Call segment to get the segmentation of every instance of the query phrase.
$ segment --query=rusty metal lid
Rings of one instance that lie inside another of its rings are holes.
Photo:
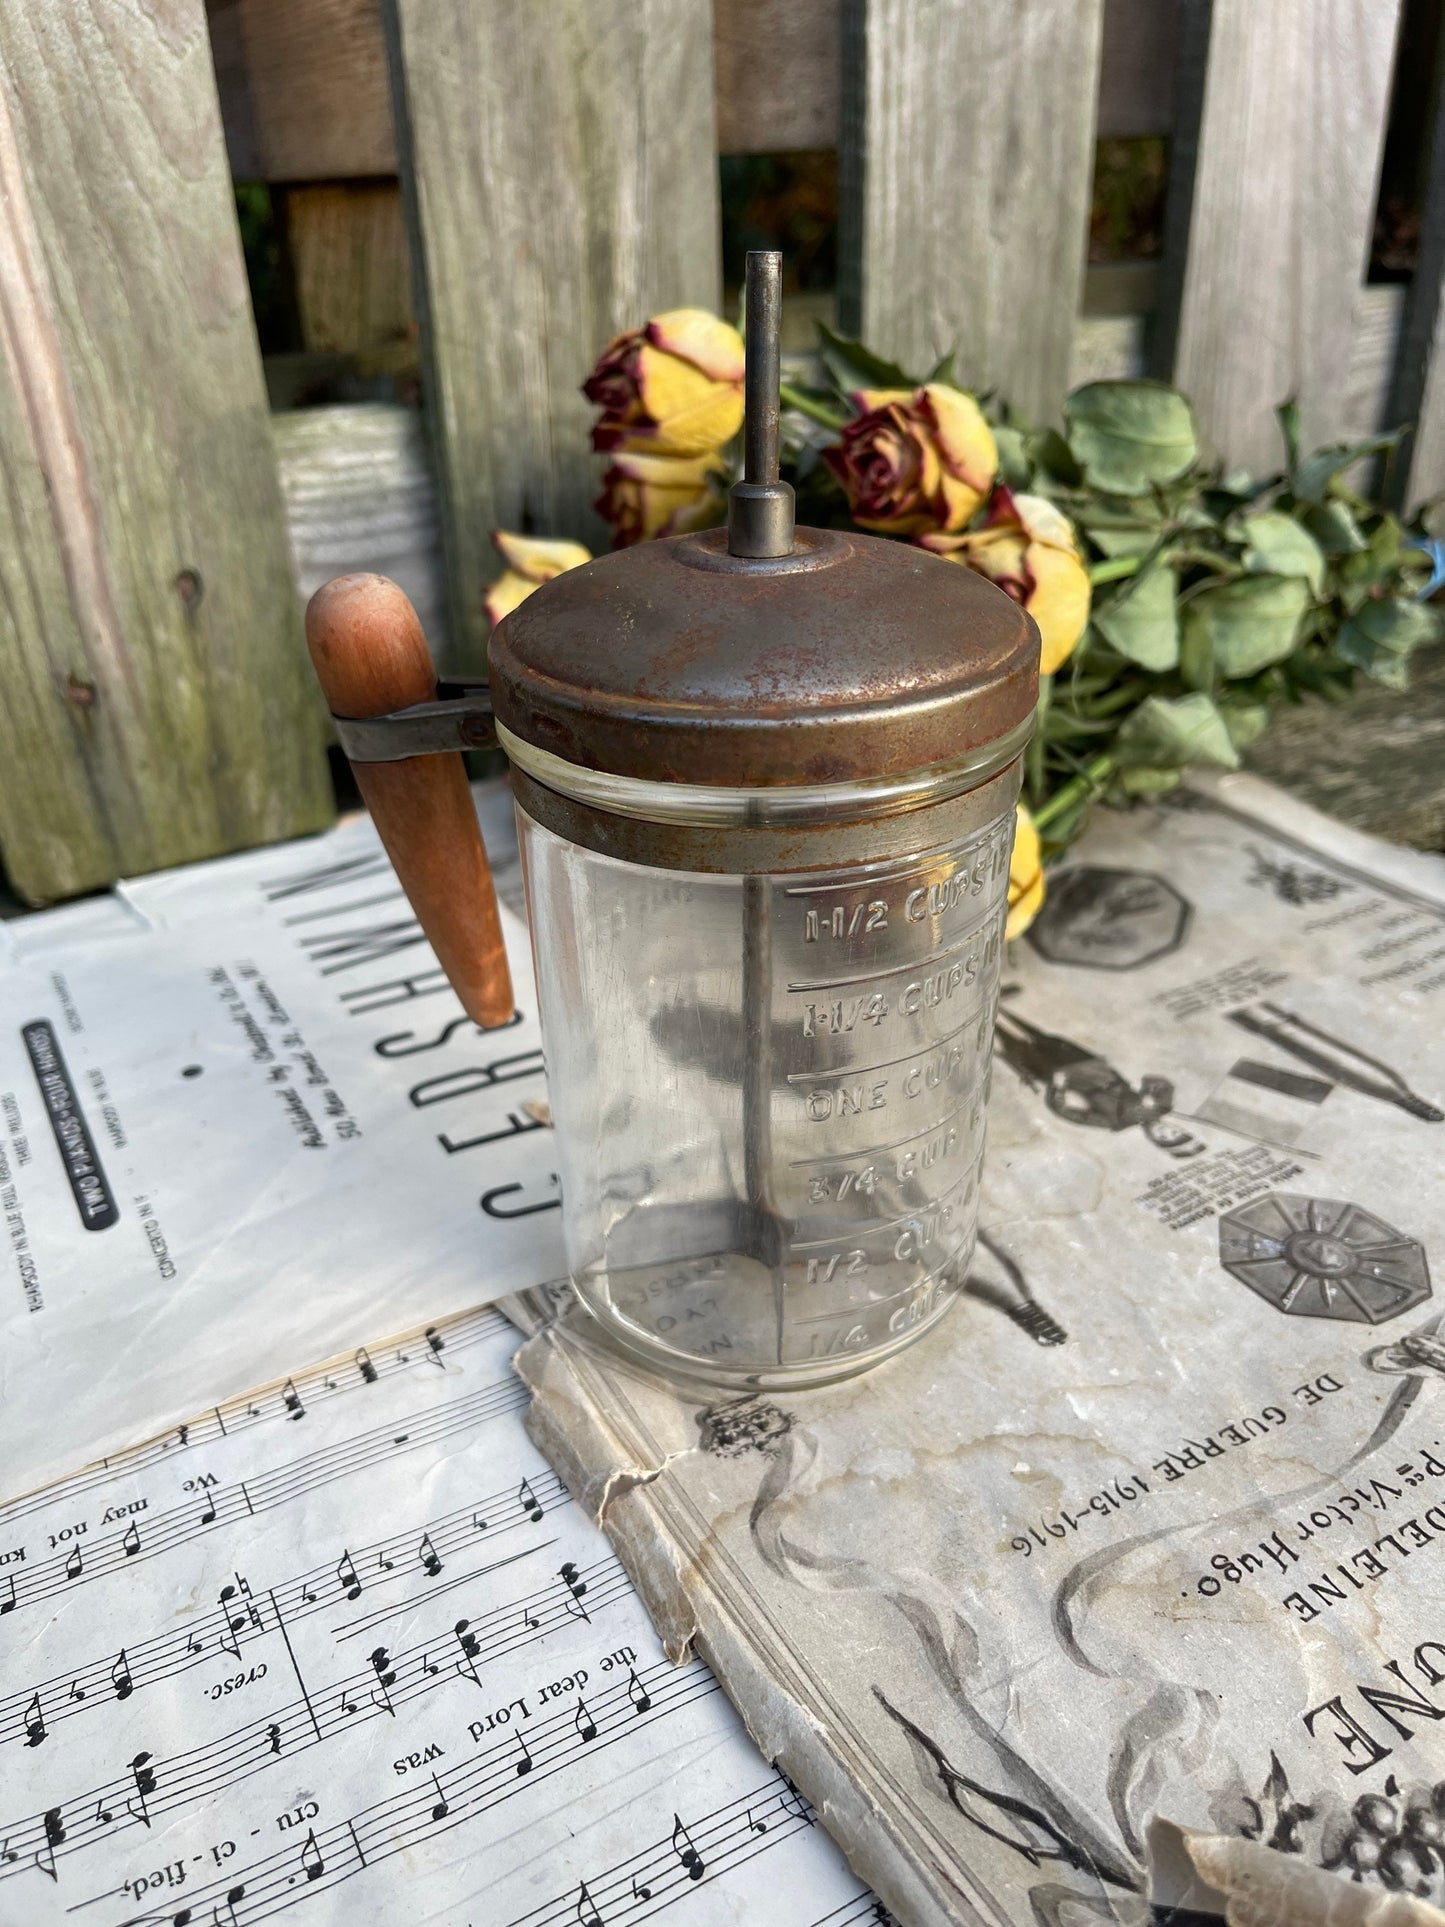
[[[544,584],[494,630],[489,651],[491,696],[498,722],[517,739],[575,766],[654,781],[746,787],[838,783],[917,771],[1022,738],[1036,705],[1039,640],[1035,624],[1018,604],[978,574],[905,543],[856,533],[798,528],[792,554],[761,559],[729,555],[725,529],[646,543],[598,559]]]

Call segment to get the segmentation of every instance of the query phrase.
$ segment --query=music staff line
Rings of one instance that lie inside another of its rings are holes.
[[[704,1815],[686,1818],[674,1811],[671,1829],[629,1858],[512,1921],[506,1927],[626,1927],[655,1915],[696,1887],[734,1869],[815,1823],[813,1810],[786,1778],[775,1771],[770,1780]]]
[[[270,1767],[447,1686],[456,1678],[482,1689],[481,1668],[632,1596],[630,1584],[615,1558],[607,1556],[581,1571],[568,1563],[543,1587],[492,1609],[473,1620],[464,1618],[395,1654],[377,1646],[364,1668],[321,1687],[309,1686],[296,1668],[301,1697],[207,1743],[163,1759],[143,1750],[132,1759],[128,1773],[24,1819],[0,1824],[0,1881],[37,1868],[55,1879],[58,1859],[135,1825],[149,1827],[155,1819],[222,1793]],[[595,1736],[594,1715],[581,1695],[569,1716],[583,1741]],[[649,1696],[631,1673],[628,1686],[634,1705]],[[530,1757],[524,1742],[519,1756],[510,1738],[502,1750],[510,1757]],[[540,1547],[515,1555],[514,1560],[533,1557]],[[474,1575],[485,1579],[496,1567]]]
[[[376,1428],[236,1484],[216,1487],[178,1507],[147,1516],[143,1527],[133,1518],[123,1531],[84,1550],[78,1540],[68,1552],[19,1573],[0,1576],[0,1617],[128,1566],[134,1560],[152,1558],[209,1533],[283,1505],[345,1477],[446,1438],[527,1403],[529,1396],[519,1380],[506,1378],[420,1417]]]
[[[512,1329],[503,1315],[490,1307],[481,1307],[408,1332],[371,1352],[364,1345],[261,1391],[228,1400],[163,1433],[95,1461],[20,1496],[0,1502],[0,1523],[24,1517],[53,1503],[102,1486],[114,1480],[174,1459],[177,1454],[233,1435],[268,1421],[294,1421],[335,1395],[378,1383],[424,1360],[446,1369],[444,1359]]]
[[[534,1476],[371,1545],[343,1549],[340,1556],[268,1589],[254,1590],[243,1576],[222,1588],[215,1607],[195,1626],[160,1635],[0,1697],[0,1743],[42,1744],[54,1726],[205,1663],[220,1652],[239,1662],[243,1647],[296,1621],[432,1573],[426,1559],[434,1560],[437,1572],[459,1553],[523,1525],[539,1526],[548,1513],[572,1503],[565,1485],[551,1470],[539,1470]],[[391,1612],[408,1610],[408,1601],[396,1601]]]
[[[244,1927],[275,1917],[314,1891],[337,1886],[366,1868],[493,1810],[526,1786],[530,1787],[718,1690],[717,1681],[699,1661],[680,1668],[663,1661],[593,1695],[587,1727],[579,1726],[575,1707],[535,1722],[524,1739],[519,1732],[454,1767],[324,1829],[311,1831],[299,1850],[283,1849],[197,1891],[186,1905],[167,1904],[127,1917],[120,1927]]]

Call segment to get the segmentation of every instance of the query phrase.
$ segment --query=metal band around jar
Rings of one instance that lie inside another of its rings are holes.
[[[685,872],[743,875],[817,871],[918,856],[949,847],[1011,817],[1022,779],[1022,757],[980,784],[938,801],[930,797],[913,807],[869,815],[810,819],[804,823],[668,823],[592,807],[545,786],[519,766],[513,766],[511,782],[516,807],[535,823],[567,841],[598,854],[645,867]]]
[[[594,810],[652,823],[703,829],[803,827],[828,822],[869,820],[919,809],[981,787],[1020,756],[1034,729],[1033,713],[1005,735],[945,763],[907,774],[835,783],[742,787],[703,786],[636,778],[583,767],[520,739],[498,721],[496,738],[513,764],[543,787]]]

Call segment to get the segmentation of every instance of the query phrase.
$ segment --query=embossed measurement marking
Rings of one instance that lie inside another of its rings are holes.
[[[790,982],[787,986],[789,993],[823,992],[886,979],[893,976],[913,972],[921,974],[968,949],[997,914],[995,905],[959,942],[944,950],[922,959],[910,959],[892,967],[871,970],[854,975],[813,982]]]
[[[789,1251],[801,1252],[855,1240],[860,1236],[894,1227],[937,1210],[955,1192],[969,1180],[982,1155],[981,1150],[954,1183],[935,1196],[923,1200],[917,1205],[889,1220],[880,1220],[872,1218],[854,1220],[842,1231],[829,1237],[805,1241],[789,1241]]]
[[[841,1164],[893,1150],[943,1128],[960,1115],[964,1107],[961,1103],[951,1112],[908,1135],[887,1143],[850,1150],[836,1150],[817,1156],[790,1160],[790,1169],[821,1164]]]
[[[865,1078],[876,1072],[924,1057],[951,1044],[973,1025],[974,1019],[971,1015],[952,1032],[919,1045],[903,1055],[871,1065],[859,1066],[847,1064],[835,1068],[810,1072],[791,1072],[786,1075],[790,1084],[842,1077]]]

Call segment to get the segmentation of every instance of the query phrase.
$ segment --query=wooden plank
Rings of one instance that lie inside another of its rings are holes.
[[[395,173],[396,163],[379,0],[207,0],[227,141],[235,178],[283,181],[337,180]],[[714,0],[714,47],[718,150],[732,154],[828,149],[839,145],[839,0]],[[1103,56],[1099,87],[1099,138],[1164,134],[1169,130],[1179,0],[1104,0]]]
[[[1392,423],[1416,423],[1415,430],[1392,477],[1396,498],[1410,511],[1445,494],[1445,30],[1438,31],[1426,155],[1422,169],[1423,201],[1419,252],[1404,306],[1399,349],[1390,391],[1389,414]],[[1437,502],[1429,518],[1435,534],[1445,532],[1445,505]]]
[[[52,0],[43,8],[0,8],[0,683],[0,844],[15,888],[34,901],[75,893],[121,875],[272,840],[321,826],[332,807],[296,610],[262,380],[200,0],[156,0],[146,9]]]
[[[228,149],[234,178],[294,182],[394,175],[397,169],[384,38],[378,0],[206,0]]]
[[[844,0],[839,307],[844,326],[908,367],[924,370],[939,356],[957,347],[959,377],[971,386],[997,389],[1034,419],[1054,419],[1067,387],[1072,337],[1084,265],[1102,12],[1101,0],[1016,0],[1008,8],[983,0]]]
[[[1097,133],[1098,139],[1151,137],[1169,133],[1172,124],[1174,75],[1178,52],[1180,0],[1105,0],[1100,70]]]
[[[452,636],[465,657],[478,661],[485,636],[480,594],[495,565],[488,532],[498,526],[604,542],[604,530],[591,507],[598,467],[586,450],[593,412],[579,388],[606,340],[658,311],[684,304],[715,306],[719,293],[719,243],[709,0],[633,0],[600,36],[589,0],[533,0],[527,33],[517,33],[510,0],[388,0],[404,189],[408,192],[424,364],[443,505],[443,524],[453,598]]]
[[[1314,4],[1259,6],[1256,0],[1212,0],[1186,16],[1175,149],[1155,366],[1191,394],[1208,443],[1231,463],[1262,470],[1277,460],[1278,434],[1272,411],[1291,394],[1300,403],[1303,440],[1310,446],[1337,440],[1343,435],[1351,332],[1345,325],[1365,274],[1399,13],[1399,0],[1312,0]]]
[[[271,423],[299,591],[303,601],[331,576],[352,571],[378,572],[399,583],[412,599],[434,652],[443,653],[447,642],[445,581],[436,490],[420,410],[392,404],[368,403],[308,408],[274,416]]]
[[[838,142],[839,100],[839,0],[713,0],[718,150],[725,154],[769,153],[834,148]]]
[[[293,187],[285,195],[285,219],[304,349],[311,352],[352,354],[358,357],[364,372],[393,372],[415,361],[415,325],[408,244],[399,185],[395,182],[346,183]]]

